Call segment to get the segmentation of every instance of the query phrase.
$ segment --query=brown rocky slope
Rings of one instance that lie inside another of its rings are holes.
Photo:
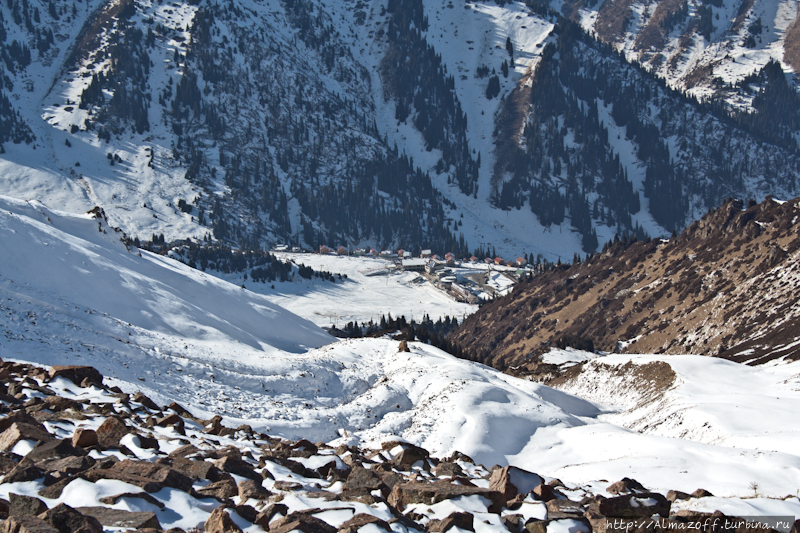
[[[591,346],[598,350],[637,353],[686,353],[712,355],[755,364],[779,357],[800,358],[800,345],[791,345],[800,334],[800,198],[782,203],[769,198],[745,209],[741,200],[729,200],[688,227],[682,234],[669,240],[656,239],[648,242],[616,243],[584,263],[556,268],[518,286],[511,294],[485,305],[450,336],[450,340],[472,358],[502,369],[517,368],[522,374],[541,371],[537,356],[553,345]]]

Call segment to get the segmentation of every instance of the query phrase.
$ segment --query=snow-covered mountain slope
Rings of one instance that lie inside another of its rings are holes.
[[[739,417],[739,441],[694,442],[657,434],[640,433],[606,419],[607,407],[455,357],[423,343],[409,343],[410,352],[399,352],[396,340],[365,339],[336,342],[314,325],[268,302],[265,297],[188,268],[170,259],[128,248],[99,215],[78,216],[49,211],[38,203],[3,199],[0,215],[1,268],[0,349],[3,357],[46,364],[90,364],[127,392],[141,390],[163,404],[176,401],[202,418],[222,415],[233,427],[245,423],[260,431],[297,439],[376,446],[383,441],[399,438],[421,445],[439,457],[461,450],[482,464],[513,464],[538,473],[579,483],[633,476],[654,489],[692,491],[700,485],[721,496],[744,495],[754,479],[765,494],[782,495],[790,492],[800,472],[800,458],[790,450],[775,451],[762,423]],[[780,402],[795,401],[796,392],[776,388],[766,377],[753,384],[770,388]],[[713,359],[687,358],[686,367],[709,373],[719,372]],[[770,421],[786,425],[793,410],[776,410]],[[724,388],[737,380],[733,372],[727,380],[708,381],[709,387]],[[358,306],[359,290],[349,294],[350,305]],[[787,366],[783,372],[789,378],[794,370]]]
[[[621,230],[662,235],[682,226],[727,196],[796,195],[797,184],[786,178],[797,165],[788,140],[799,128],[792,112],[762,111],[756,94],[772,82],[753,78],[748,95],[758,113],[730,118],[727,111],[693,106],[601,47],[580,51],[575,70],[551,86],[549,72],[559,72],[556,49],[577,50],[574,31],[556,16],[520,2],[469,2],[457,5],[445,0],[404,0],[324,3],[317,0],[238,0],[231,5],[203,2],[87,2],[74,9],[39,0],[10,0],[2,9],[3,75],[0,193],[80,213],[101,205],[113,225],[144,240],[163,234],[167,240],[212,238],[248,249],[281,241],[308,246],[369,245],[431,248],[466,255],[491,248],[507,258],[529,253],[553,260],[592,250]],[[612,81],[587,92],[589,72]],[[782,117],[775,132],[769,125],[773,116]],[[616,85],[627,81],[630,95]]]
[[[794,0],[750,0],[744,2],[721,0],[711,2],[679,1],[640,2],[636,1],[594,2],[575,2],[569,0],[550,5],[559,8],[603,41],[611,44],[632,60],[640,62],[663,78],[672,86],[687,90],[691,94],[702,99],[722,95],[730,104],[747,107],[752,103],[752,97],[738,87],[747,78],[757,73],[771,60],[780,62],[789,74],[798,72],[798,3]]]
[[[559,389],[592,401],[611,406],[618,411],[601,416],[603,420],[643,433],[683,439],[729,447],[795,454],[800,434],[794,426],[785,422],[784,413],[793,411],[800,400],[800,365],[777,363],[756,367],[739,364],[724,360],[683,355],[670,356],[656,355],[622,355],[616,354],[591,360],[555,383]]]
[[[333,339],[314,325],[272,304],[265,298],[171,260],[125,245],[124,234],[109,227],[101,212],[79,215],[50,211],[38,202],[24,202],[2,197],[0,219],[3,251],[2,282],[5,334],[2,349],[6,355],[39,353],[49,361],[91,359],[101,352],[119,367],[166,351],[175,355],[189,351],[213,356],[224,346],[220,357],[236,359],[239,354],[297,353],[329,343]],[[153,374],[158,369],[144,366],[139,371]],[[77,337],[70,330],[81,332]]]

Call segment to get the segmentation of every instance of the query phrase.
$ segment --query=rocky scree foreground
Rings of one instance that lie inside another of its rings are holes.
[[[561,525],[571,531],[602,531],[623,526],[636,531],[668,529],[702,522],[713,515],[686,511],[670,514],[672,501],[711,495],[702,489],[691,495],[670,490],[666,496],[649,491],[635,481],[626,478],[606,488],[607,497],[517,468],[496,466],[489,470],[460,453],[439,460],[420,447],[399,441],[385,442],[379,450],[288,440],[255,432],[249,426],[225,427],[220,416],[204,421],[176,403],[161,407],[140,392],[133,395],[103,385],[103,377],[92,366],[41,366],[0,360],[0,475],[2,532],[15,533],[98,532],[106,530],[235,532],[244,529],[251,531],[325,533],[385,530],[389,532],[427,531],[441,533],[454,527],[470,531],[489,530],[540,533]],[[641,521],[654,516],[662,521]]]

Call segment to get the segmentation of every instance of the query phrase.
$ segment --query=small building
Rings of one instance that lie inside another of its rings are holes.
[[[325,245],[321,245],[319,249],[319,253],[322,254],[326,254],[324,255],[331,253],[331,249]]]
[[[433,259],[426,259],[425,262],[425,271],[429,274],[435,274],[437,270],[441,270],[444,266],[443,264]]]
[[[522,257],[518,257],[516,260],[516,266],[523,267],[527,264],[527,261]]]
[[[423,258],[427,258],[432,256],[432,250],[428,249],[423,249],[421,252],[420,257]]]
[[[274,251],[279,252],[284,252],[288,251],[289,247],[287,245],[283,244],[278,244],[274,247]]]
[[[338,246],[336,252],[339,255],[348,255],[349,252],[348,251],[345,247],[341,246]]]
[[[412,271],[421,272],[426,269],[426,260],[419,258],[415,259],[413,258],[411,259],[405,259],[401,261],[401,266],[404,271]]]
[[[498,256],[494,259],[494,263],[498,265],[503,265],[504,263],[504,259]]]
[[[292,252],[295,253],[299,253],[303,250],[301,248],[297,246],[293,246],[291,249]]]
[[[477,263],[479,261],[477,257],[473,255],[473,256],[470,257],[469,260],[470,263]]]

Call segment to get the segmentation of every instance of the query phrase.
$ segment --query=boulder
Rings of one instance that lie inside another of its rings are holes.
[[[21,495],[11,492],[13,493],[9,493],[9,504],[8,515],[28,515],[37,516],[48,509],[47,505],[41,500],[37,498],[29,496]]]
[[[63,440],[54,440],[38,445],[26,455],[26,458],[37,463],[45,461],[50,461],[62,459],[69,457],[81,456],[85,456],[86,452],[80,448],[76,448],[72,445],[71,440],[65,439]]]
[[[146,492],[136,492],[134,493],[129,492],[108,496],[102,497],[98,500],[102,503],[109,505],[115,505],[120,499],[127,498],[134,498],[141,499],[162,509],[165,507],[165,504],[155,498]]]
[[[681,491],[669,490],[666,497],[669,502],[673,503],[678,500],[686,500],[692,497],[690,494]]]
[[[238,493],[240,501],[244,502],[251,498],[258,500],[266,500],[271,494],[268,490],[264,488],[262,484],[253,480],[247,479],[242,481],[238,485]]]
[[[691,493],[691,497],[694,498],[713,497],[712,493],[704,489],[700,488],[699,488],[695,490],[695,491]]]
[[[164,486],[177,489],[187,493],[191,491],[193,482],[192,478],[183,474],[176,470],[168,467],[163,467],[150,477]]]
[[[410,482],[395,485],[388,497],[388,502],[402,511],[408,504],[419,503],[430,505],[446,500],[463,496],[478,495],[487,498],[491,503],[489,511],[495,513],[499,513],[505,503],[503,495],[496,490],[452,484],[445,482],[426,483]]]
[[[625,493],[644,492],[648,492],[646,488],[637,481],[626,477],[621,480],[614,483],[607,487],[606,490],[608,493],[617,495]]]
[[[511,500],[518,494],[526,494],[538,486],[544,483],[544,480],[537,474],[512,466],[508,466],[501,468],[496,468],[492,471],[489,488],[502,494],[505,501]]]
[[[3,483],[10,483],[30,481],[36,480],[44,476],[44,472],[31,461],[23,458],[3,479]]]
[[[423,467],[427,470],[429,467],[427,460],[429,453],[424,449],[414,446],[407,446],[390,460],[390,464],[400,470],[408,471],[418,461],[423,463]]]
[[[232,509],[240,516],[249,522],[254,523],[258,515],[258,511],[250,505],[241,504],[236,506]]]
[[[190,455],[194,455],[200,451],[197,447],[192,444],[186,444],[176,449],[169,453],[168,457],[173,458],[185,458]]]
[[[606,517],[619,518],[630,518],[649,517],[653,515],[658,514],[663,517],[668,517],[669,515],[671,504],[663,495],[656,493],[647,493],[647,492],[608,498],[602,498],[592,503],[589,508]]]
[[[358,513],[338,527],[338,533],[356,533],[362,527],[369,524],[373,524],[378,527],[381,528],[390,533],[393,531],[387,522],[373,515],[364,513]]]
[[[545,484],[541,484],[533,489],[534,498],[540,501],[547,502],[557,499],[557,495],[556,491],[552,486]]]
[[[218,481],[222,479],[221,471],[211,462],[203,460],[196,460],[177,458],[172,461],[172,468],[194,479],[206,479],[212,481]]]
[[[86,456],[72,456],[61,459],[57,459],[40,463],[38,466],[46,472],[57,474],[57,477],[62,478],[66,476],[73,475],[91,468],[97,462],[92,457]]]
[[[440,462],[434,469],[434,473],[437,477],[441,477],[445,476],[450,477],[462,476],[464,472],[460,465],[456,463],[452,462],[448,462]]]
[[[270,533],[288,533],[295,530],[305,533],[336,533],[336,528],[315,517],[308,511],[304,511],[290,514],[271,523],[269,529]],[[317,509],[312,511],[320,512],[321,510]]]
[[[205,533],[241,533],[241,529],[235,524],[225,509],[221,507],[217,507],[211,514],[205,523],[204,528]]]
[[[80,410],[80,404],[74,400],[57,396],[49,396],[43,399],[44,407],[45,408],[55,412],[58,412],[70,409]]]
[[[348,494],[368,494],[375,490],[380,490],[386,487],[378,473],[360,466],[355,466],[350,473],[343,485],[343,493]]]
[[[76,428],[73,434],[72,441],[72,445],[75,447],[84,447],[82,448],[98,445],[99,442],[97,434],[94,429],[82,428]]]
[[[84,515],[67,505],[62,503],[38,516],[62,533],[103,533],[103,528],[99,521],[95,518]]]
[[[457,512],[451,514],[442,520],[434,519],[430,520],[426,527],[426,530],[431,533],[443,533],[453,527],[457,527],[464,530],[475,531],[473,523],[474,522],[474,518],[472,514],[468,512]]]
[[[214,461],[214,465],[218,467],[221,471],[236,475],[261,482],[264,478],[257,472],[253,468],[250,464],[243,460],[228,456]]]
[[[131,431],[125,424],[123,419],[113,415],[106,418],[104,422],[100,425],[96,431],[99,445],[105,448],[119,448],[120,444],[120,439]]]
[[[102,386],[103,376],[94,368],[90,366],[85,366],[71,365],[69,366],[55,365],[49,369],[49,378],[52,380],[58,377],[62,377],[71,381],[76,385],[84,387],[90,385]]]
[[[105,507],[80,507],[76,509],[83,515],[92,517],[98,520],[102,526],[107,527],[134,529],[141,529],[148,528],[161,529],[161,526],[156,515],[151,512],[134,512],[117,509],[112,509]]]
[[[163,484],[144,476],[129,473],[109,468],[104,469],[92,469],[80,475],[90,482],[96,482],[102,479],[111,479],[125,482],[141,488],[145,491],[151,493],[158,492],[163,488]]]
[[[407,341],[403,340],[399,342],[398,351],[401,352],[410,352]]]
[[[145,407],[153,411],[158,411],[160,410],[158,405],[148,397],[141,392],[142,391],[137,391],[132,398],[133,401],[140,403]]]
[[[279,503],[274,503],[267,506],[263,511],[259,512],[253,521],[254,524],[258,525],[268,532],[270,523],[276,515],[281,515],[286,516],[288,513],[288,508],[285,504]]]
[[[59,530],[55,528],[47,522],[36,516],[26,515],[12,515],[3,523],[2,532],[5,533],[59,533]]]
[[[566,499],[554,499],[546,502],[547,518],[551,520],[555,519],[572,518],[578,517],[583,515],[585,510],[583,506],[578,502]]]
[[[14,422],[4,430],[0,436],[0,451],[10,451],[20,440],[29,440],[41,442],[50,442],[55,438],[42,427],[38,422],[36,425],[24,422]]]
[[[213,497],[220,501],[224,501],[234,497],[238,494],[238,487],[233,479],[228,478],[220,481],[210,483],[210,484],[196,490],[196,493],[201,497]]]

